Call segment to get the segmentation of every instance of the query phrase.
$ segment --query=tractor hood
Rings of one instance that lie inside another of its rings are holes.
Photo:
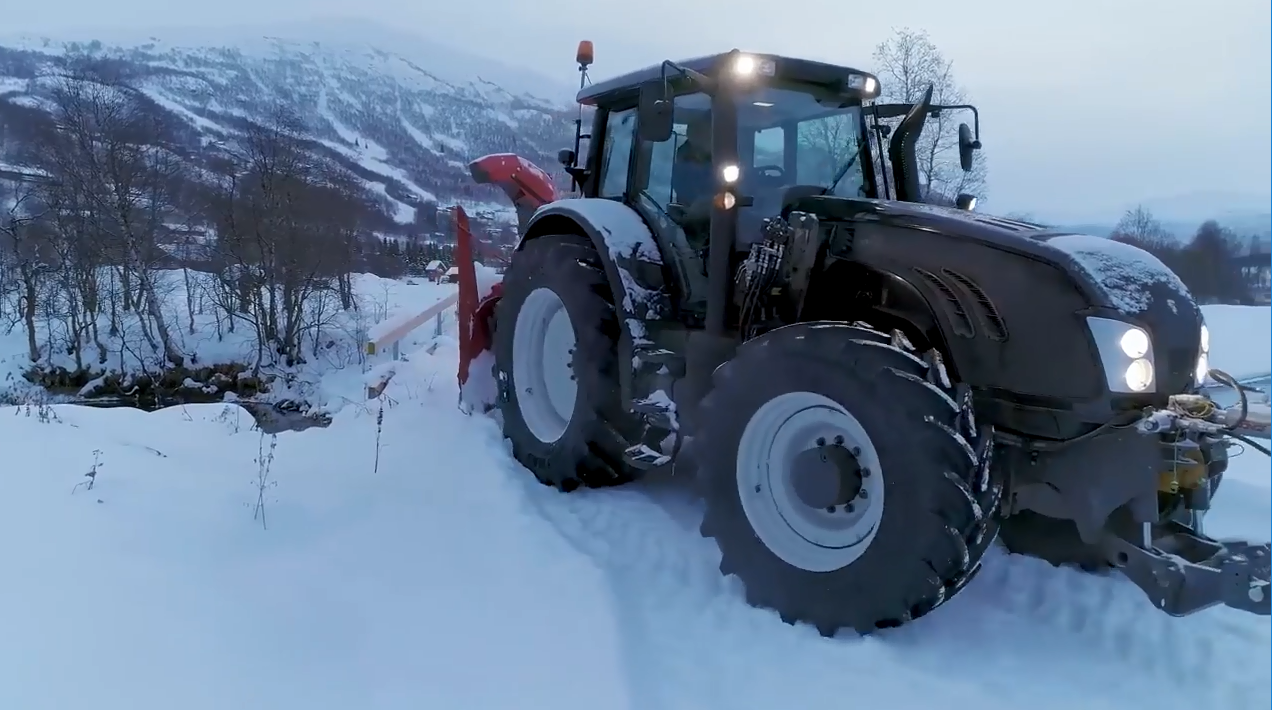
[[[1201,311],[1185,285],[1163,262],[1141,249],[1100,237],[1074,234],[1020,221],[932,205],[816,196],[794,200],[788,208],[815,214],[824,222],[854,225],[851,250],[855,257],[882,270],[909,276],[916,267],[933,276],[948,270],[974,283],[997,310],[1009,329],[1038,342],[1073,341],[1085,328],[1070,332],[1055,324],[1083,322],[1073,316],[1101,316],[1138,324],[1151,332],[1157,359],[1159,383],[1175,393],[1190,385],[1200,349]],[[1076,350],[1063,356],[1071,361],[1083,356]],[[1014,391],[1028,391],[1025,384],[1015,384]]]
[[[1133,246],[1098,237],[1054,230],[1040,225],[947,207],[913,203],[858,199],[810,197],[797,200],[790,208],[814,213],[823,219],[843,219],[860,223],[877,222],[888,226],[921,229],[981,243],[992,248],[1015,253],[1059,266],[1074,278],[1093,306],[1112,310],[1133,319],[1146,316],[1158,308],[1165,308],[1174,314],[1200,319],[1200,312],[1191,294],[1177,275],[1151,254]]]

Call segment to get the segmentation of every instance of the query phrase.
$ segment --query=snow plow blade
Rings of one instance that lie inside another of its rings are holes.
[[[454,213],[456,236],[455,265],[458,270],[458,297],[457,318],[459,347],[458,380],[460,391],[460,406],[467,411],[489,411],[495,404],[498,393],[493,374],[492,336],[495,306],[502,293],[502,277],[494,270],[483,266],[478,260],[483,245],[472,233],[467,215],[461,206],[455,206]],[[468,166],[475,183],[499,186],[511,200],[518,216],[519,233],[523,233],[536,209],[557,199],[556,191],[548,174],[528,160],[512,154],[494,154],[475,159]]]

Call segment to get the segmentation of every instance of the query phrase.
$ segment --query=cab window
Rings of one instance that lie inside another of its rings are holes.
[[[711,180],[711,127],[710,98],[702,92],[677,96],[673,101],[673,135],[666,142],[645,144],[648,151],[647,181],[642,192],[665,212],[670,204],[688,205],[705,189],[709,189]]]
[[[634,136],[636,113],[635,108],[626,110],[611,112],[607,118],[603,146],[601,166],[602,177],[598,193],[599,197],[621,197],[626,193]]]

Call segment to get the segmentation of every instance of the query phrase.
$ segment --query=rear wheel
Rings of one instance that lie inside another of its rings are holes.
[[[694,428],[682,454],[694,463],[706,506],[701,532],[719,543],[722,573],[741,578],[749,604],[776,609],[786,622],[809,622],[827,636],[846,626],[865,633],[922,616],[951,597],[971,578],[998,531],[993,515],[1003,488],[990,466],[988,429],[977,429],[967,401],[943,381],[943,372],[876,331],[837,324],[802,324],[776,330],[741,346],[735,358],[716,370],[713,389],[693,417]]]
[[[612,485],[630,480],[621,463],[624,446],[619,428],[627,421],[620,408],[615,360],[618,327],[609,289],[598,254],[585,238],[571,235],[537,237],[516,254],[503,282],[503,296],[497,304],[493,342],[495,354],[494,375],[501,385],[500,407],[505,434],[512,443],[514,456],[543,482],[567,491],[583,486]]]

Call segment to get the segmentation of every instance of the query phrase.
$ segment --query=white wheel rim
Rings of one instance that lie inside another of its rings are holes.
[[[884,507],[884,482],[876,448],[858,420],[839,404],[819,394],[808,392],[785,393],[765,403],[750,419],[739,442],[736,475],[742,508],[756,535],[771,552],[790,565],[811,572],[830,572],[851,565],[865,552],[877,534]],[[797,497],[791,479],[792,462],[800,452],[817,448],[817,439],[833,442],[841,436],[845,447],[858,450],[857,463],[871,472],[861,480],[863,494],[852,502],[853,513],[842,505],[834,512],[808,506]]]
[[[577,384],[573,376],[572,361],[576,340],[572,323],[562,301],[550,288],[538,288],[529,294],[519,310],[514,327],[512,353],[512,373],[520,415],[530,432],[543,443],[553,443],[563,435],[571,419],[577,397]]]

